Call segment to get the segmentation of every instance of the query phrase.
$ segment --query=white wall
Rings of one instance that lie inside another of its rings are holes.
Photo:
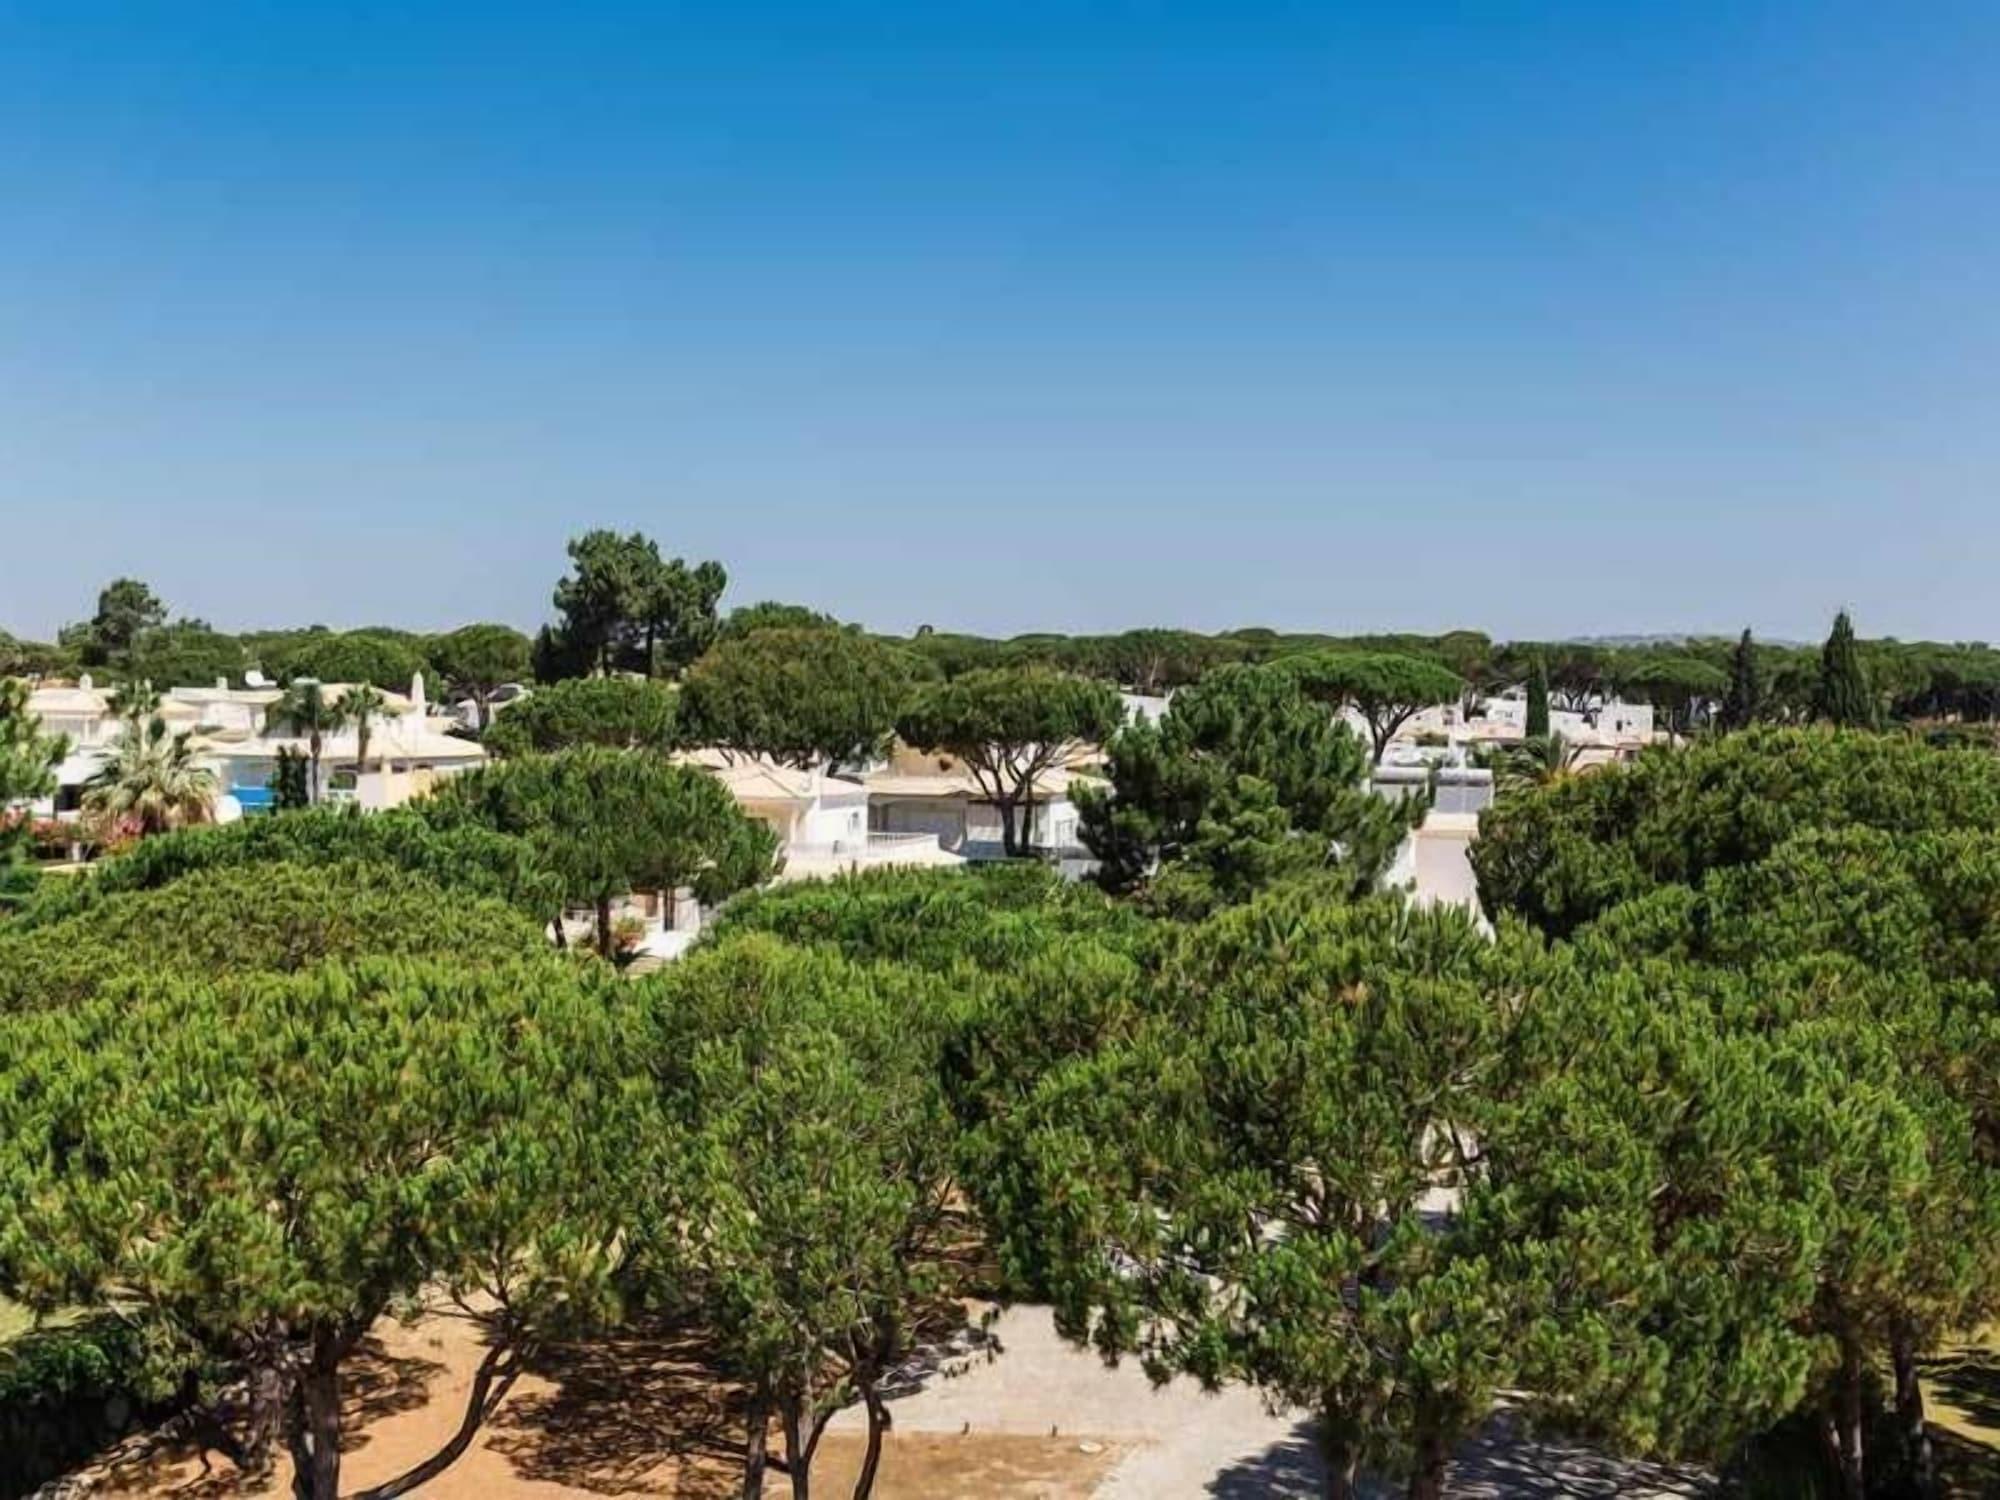
[[[807,845],[865,848],[867,832],[867,805],[865,793],[826,793],[802,815],[797,830],[797,842]]]
[[[937,837],[942,848],[953,852],[961,848],[967,836],[967,799],[959,797],[918,798],[892,797],[872,801],[869,812],[869,826],[879,832],[931,834]],[[999,836],[995,825],[994,837]]]

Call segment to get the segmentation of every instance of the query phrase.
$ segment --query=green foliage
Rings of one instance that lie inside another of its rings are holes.
[[[131,1322],[112,1315],[35,1329],[0,1345],[0,1424],[13,1413],[27,1407],[52,1408],[80,1398],[106,1399],[122,1393],[127,1374],[145,1368],[148,1353],[141,1329]]]
[[[268,731],[305,738],[310,765],[309,790],[311,804],[319,804],[323,793],[322,760],[325,738],[339,731],[345,725],[345,714],[340,702],[316,676],[300,676],[290,681],[283,695],[265,711]]]
[[[134,678],[149,681],[162,688],[176,686],[209,686],[220,680],[240,682],[249,660],[240,639],[214,630],[199,621],[184,620],[143,630],[121,657],[123,674]]]
[[[1729,679],[1722,669],[1693,655],[1658,654],[1617,669],[1617,686],[1620,694],[1653,704],[1672,731],[1684,733],[1691,727],[1697,706],[1721,698],[1727,691]]]
[[[1479,681],[1492,687],[1526,683],[1539,665],[1554,703],[1568,711],[1581,711],[1608,692],[1607,674],[1610,666],[1610,652],[1582,642],[1513,642],[1493,653]]]
[[[508,705],[484,733],[484,744],[496,755],[512,757],[588,746],[666,752],[677,742],[678,692],[670,686],[640,678],[576,678],[550,683]]]
[[[1525,733],[1528,740],[1547,739],[1550,733],[1549,708],[1549,686],[1546,666],[1539,656],[1532,663],[1526,686],[1526,714]]]
[[[354,729],[356,738],[356,770],[367,770],[368,753],[374,727],[387,708],[387,701],[381,692],[368,683],[362,682],[346,687],[334,702],[333,710],[338,722]]]
[[[1045,865],[998,864],[968,869],[884,870],[846,874],[828,880],[790,883],[750,893],[731,904],[713,930],[716,942],[749,932],[769,933],[795,945],[826,946],[857,962],[887,961],[941,973],[964,967],[988,973],[1008,970],[1060,943],[1083,939],[1133,953],[1150,940],[1154,926],[1131,908],[1108,900],[1094,888],[1068,881]]]
[[[1138,1354],[1157,1380],[1183,1371],[1208,1383],[1250,1381],[1276,1400],[1314,1409],[1337,1495],[1362,1464],[1439,1471],[1452,1439],[1481,1418],[1512,1369],[1514,1320],[1527,1312],[1499,1265],[1425,1214],[1426,1195],[1464,1166],[1455,1125],[1475,1116],[1478,1086],[1490,1078],[1513,994],[1537,952],[1516,938],[1494,947],[1459,913],[1415,911],[1390,898],[1328,905],[1292,887],[1189,928],[1163,964],[1156,1010],[1106,1047],[1058,1066],[1044,1082],[1018,1137],[1042,1184],[1025,1237],[1049,1258],[1060,1327],[1109,1355]]]
[[[121,893],[157,889],[200,871],[227,868],[261,869],[279,863],[318,867],[354,863],[409,872],[461,897],[491,897],[538,921],[547,921],[561,900],[561,888],[527,842],[472,825],[439,828],[411,808],[367,815],[351,810],[316,809],[170,833],[142,841],[128,851],[97,863],[86,877],[43,882],[32,902],[13,920],[18,927],[33,928],[64,920]]]
[[[979,637],[958,633],[921,630],[907,643],[910,650],[933,667],[940,676],[951,678],[970,671],[998,667],[1005,652],[1002,643]]]
[[[877,754],[887,739],[920,671],[916,658],[899,648],[853,632],[822,629],[769,628],[722,641],[690,669],[684,689],[689,742],[757,755],[800,768],[865,760]]]
[[[194,872],[161,887],[110,894],[83,904],[73,914],[17,931],[0,926],[0,1011],[77,1002],[127,978],[170,973],[201,977],[266,971],[292,972],[329,959],[352,959],[367,955],[448,955],[465,964],[482,965],[535,954],[547,946],[535,924],[503,903],[447,891],[422,877],[379,865],[354,861],[310,866],[286,862],[224,865]]]
[[[0,1495],[24,1495],[93,1458],[133,1424],[152,1425],[181,1406],[188,1391],[217,1373],[197,1352],[174,1344],[170,1331],[113,1313],[80,1319],[68,1318],[0,1341]]]
[[[725,946],[748,933],[768,933],[795,945],[827,948],[857,963],[886,962],[940,976],[956,1001],[955,1024],[940,1061],[945,1087],[960,1132],[958,1149],[963,1187],[988,1221],[1017,1226],[998,1252],[1003,1283],[1020,1295],[1045,1297],[1043,1255],[1032,1227],[1042,1222],[1041,1191],[1014,1138],[1018,1118],[1044,1073],[1122,1033],[1147,1004],[1145,966],[1166,928],[1087,885],[1067,882],[1045,866],[1017,862],[964,870],[882,871],[770,888],[733,903],[709,941]]]
[[[304,1496],[338,1496],[341,1368],[373,1324],[401,1299],[442,1295],[483,1323],[493,1351],[469,1403],[473,1428],[497,1380],[501,1393],[540,1334],[605,1308],[618,1254],[622,1176],[633,1142],[655,1135],[611,996],[551,957],[494,970],[383,960],[292,975],[125,983],[80,1004],[0,1016],[0,1289],[33,1305],[131,1306],[269,1380],[268,1411],[283,1413]]]
[[[217,777],[194,749],[189,731],[173,731],[163,718],[156,715],[129,717],[84,786],[84,808],[103,828],[149,836],[211,821],[218,792]]]
[[[1454,673],[1431,659],[1392,652],[1318,652],[1283,660],[1283,669],[1292,674],[1303,693],[1337,710],[1352,706],[1369,724],[1374,756],[1378,761],[1398,728],[1423,707],[1455,701],[1464,685]]]
[[[906,742],[921,750],[951,754],[963,764],[1001,813],[1004,849],[1010,857],[1026,852],[1027,840],[1022,812],[1044,774],[1068,761],[1083,745],[1104,743],[1123,720],[1123,705],[1116,692],[1104,684],[1039,668],[995,668],[976,670],[919,688],[898,720],[897,731]]]
[[[0,677],[37,678],[62,675],[74,670],[79,665],[73,652],[65,646],[17,639],[4,631],[0,631]]]
[[[1079,791],[1082,838],[1100,861],[1100,879],[1111,891],[1135,891],[1158,876],[1175,906],[1186,912],[1241,898],[1286,876],[1337,870],[1341,881],[1356,894],[1374,887],[1424,803],[1393,804],[1369,792],[1367,753],[1343,724],[1300,690],[1295,676],[1280,667],[1225,666],[1177,694],[1158,724],[1134,723],[1118,731],[1107,747],[1108,788]]]
[[[1483,1136],[1501,1192],[1483,1193],[1470,1214],[1486,1238],[1543,1270],[1545,1328],[1582,1319],[1594,1337],[1540,1347],[1540,1327],[1525,1342],[1524,1383],[1575,1421],[1640,1447],[1714,1456],[1795,1408],[1825,1372],[1813,1307],[1822,1287],[1866,1272],[1848,1256],[1866,1253],[1869,1217],[1886,1232],[1876,1248],[1899,1244],[1909,1227],[1893,1220],[1924,1188],[1921,1127],[1895,1095],[1892,1056],[1820,1027],[1760,1030],[1718,1022],[1722,996],[1684,996],[1685,981],[1665,974],[1600,980],[1529,1017],[1567,1061],[1536,1076],[1516,1107],[1490,1116]]]
[[[469,825],[522,839],[534,850],[537,864],[556,878],[564,904],[596,908],[600,952],[609,960],[614,949],[610,903],[629,890],[674,891],[688,887],[707,904],[768,878],[774,866],[775,838],[764,825],[746,816],[719,782],[700,769],[670,763],[650,753],[589,747],[484,766],[452,778],[415,811],[443,830]]]
[[[1860,657],[1848,613],[1841,611],[1836,617],[1821,654],[1816,708],[1818,716],[1840,727],[1874,728],[1879,720],[1879,705]]]
[[[96,610],[91,620],[63,630],[64,645],[76,651],[85,666],[102,666],[120,663],[143,631],[166,624],[166,606],[144,582],[122,577],[114,580],[99,593]]]
[[[1176,629],[1145,628],[1108,637],[1078,638],[1072,643],[1068,660],[1056,652],[1057,663],[1113,682],[1137,694],[1156,695],[1200,680],[1210,670],[1241,657],[1245,650],[1235,642]]]
[[[582,534],[567,545],[572,569],[557,585],[553,601],[563,620],[557,633],[550,635],[544,661],[552,665],[564,654],[600,673],[627,666],[649,676],[680,669],[697,658],[715,639],[717,604],[727,583],[721,564],[707,561],[690,567],[683,559],[663,559],[656,542],[637,532],[623,536],[602,528]]]
[[[309,761],[306,755],[288,746],[279,746],[270,784],[272,812],[285,812],[300,810],[311,806],[311,786]]]
[[[2000,829],[2000,758],[1974,751],[1941,751],[1901,737],[1833,733],[1823,730],[1759,728],[1675,751],[1649,750],[1633,763],[1563,780],[1488,811],[1470,854],[1487,911],[1516,913],[1552,936],[1562,936],[1617,904],[1663,884],[1697,884],[1712,868],[1753,863],[1803,827],[1860,825],[1902,835],[1957,828]]]
[[[565,628],[545,624],[538,629],[531,646],[531,667],[536,683],[548,684],[588,675],[596,669],[596,655],[592,647],[573,638]]]
[[[1494,772],[1495,798],[1508,801],[1524,792],[1547,786],[1576,773],[1583,746],[1570,743],[1562,735],[1552,734],[1544,738],[1526,738],[1518,744],[1497,743],[1473,751],[1473,763]]]
[[[1530,1340],[1522,1378],[1561,1419],[1636,1445],[1715,1455],[1796,1411],[1839,1438],[1839,1493],[1854,1495],[1922,1467],[1918,1450],[1872,1454],[1866,1434],[1876,1369],[1894,1372],[1899,1434],[1921,1427],[1918,1356],[1991,1316],[2000,1298],[2000,1174],[1993,1167],[2000,1128],[2000,1005],[2000,828],[1995,827],[1991,758],[1853,734],[1752,731],[1679,755],[1690,781],[1657,805],[1628,788],[1600,807],[1606,844],[1633,854],[1634,890],[1576,933],[1574,983],[1548,989],[1525,1015],[1507,1071],[1514,1084],[1482,1131],[1491,1173],[1469,1217],[1488,1211],[1491,1240],[1560,1268],[1541,1303],[1557,1327],[1587,1319],[1597,1340],[1543,1355]],[[1683,820],[1681,853],[1669,862],[1639,832],[1658,812]],[[1711,818],[1740,801],[1727,826]]]
[[[760,601],[734,609],[722,623],[717,636],[718,642],[737,639],[766,629],[847,629],[834,617],[802,605],[771,601]]]
[[[689,958],[653,979],[645,1007],[669,1128],[636,1201],[638,1264],[667,1307],[694,1310],[724,1366],[748,1388],[752,1469],[761,1466],[762,1430],[775,1412],[786,1432],[788,1469],[802,1485],[826,1419],[858,1396],[868,1404],[873,1449],[886,1423],[880,1388],[932,1322],[952,1326],[968,1288],[953,1190],[953,1133],[937,1067],[951,1017],[945,994],[911,970],[858,967],[824,949],[787,947],[767,937],[746,936]]]
[[[1721,728],[1732,731],[1747,728],[1762,717],[1765,705],[1766,687],[1751,632],[1746,628],[1731,655],[1728,689],[1720,711]]]
[[[17,867],[29,835],[28,819],[11,815],[13,806],[45,797],[55,789],[55,769],[67,752],[66,740],[42,733],[39,721],[29,712],[27,685],[17,678],[0,677],[0,873]]]
[[[471,699],[477,708],[479,729],[483,732],[489,727],[492,695],[502,686],[527,680],[531,670],[531,647],[527,638],[509,626],[478,622],[431,639],[428,648],[428,659],[450,691]]]
[[[408,692],[415,676],[427,666],[419,640],[404,633],[373,629],[342,632],[315,630],[276,639],[259,649],[260,666],[267,674],[288,685],[307,679],[326,684],[368,683],[387,691]]]

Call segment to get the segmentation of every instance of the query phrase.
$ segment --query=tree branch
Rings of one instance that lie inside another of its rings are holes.
[[[428,1483],[461,1457],[480,1428],[504,1400],[521,1371],[521,1362],[509,1344],[495,1344],[481,1361],[469,1391],[461,1425],[451,1439],[431,1457],[388,1482],[351,1494],[346,1500],[394,1500]]]

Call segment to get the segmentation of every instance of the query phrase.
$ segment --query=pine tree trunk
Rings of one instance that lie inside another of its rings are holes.
[[[1408,1500],[1442,1500],[1449,1452],[1442,1435],[1427,1424],[1417,1440],[1416,1464],[1407,1488]]]
[[[1842,1336],[1842,1359],[1833,1395],[1834,1406],[1831,1416],[1840,1491],[1843,1500],[1865,1500],[1866,1478],[1863,1396],[1863,1361],[1858,1341],[1849,1333]]]
[[[286,1392],[283,1374],[268,1358],[259,1362],[249,1375],[246,1393],[247,1414],[240,1449],[240,1465],[247,1473],[258,1476],[267,1475],[271,1469],[278,1433],[286,1418]]]
[[[800,1405],[796,1399],[789,1399],[783,1403],[781,1414],[786,1440],[786,1468],[790,1483],[792,1500],[810,1500],[810,1473],[811,1455],[803,1438]]]
[[[871,1383],[863,1388],[868,1423],[866,1446],[863,1460],[852,1494],[852,1500],[871,1500],[880,1462],[884,1435],[891,1423],[890,1415],[875,1386]]]
[[[306,1422],[303,1391],[295,1380],[287,1399],[284,1422],[284,1437],[292,1468],[292,1494],[295,1500],[312,1500],[312,1450]]]
[[[741,1500],[762,1500],[767,1462],[767,1452],[770,1412],[768,1400],[758,1394],[751,1399],[747,1419],[748,1428]]]
[[[1358,1450],[1351,1433],[1344,1426],[1322,1417],[1319,1431],[1318,1442],[1324,1466],[1323,1500],[1352,1500],[1356,1493],[1358,1470]]]
[[[600,955],[609,962],[614,956],[614,948],[612,928],[611,899],[607,896],[600,896],[596,904],[598,944]]]
[[[294,1462],[294,1494],[302,1500],[338,1500],[341,1462],[338,1370],[317,1349],[311,1366],[300,1375],[288,1442]]]
[[[997,803],[1001,821],[1003,853],[1009,859],[1019,857],[1020,841],[1016,829],[1016,804],[1011,800],[1003,800]]]
[[[1896,1386],[1896,1408],[1904,1455],[1915,1493],[1926,1500],[1938,1494],[1933,1446],[1928,1431],[1923,1393],[1917,1368],[1917,1343],[1914,1330],[1900,1322],[1892,1333],[1892,1357]]]

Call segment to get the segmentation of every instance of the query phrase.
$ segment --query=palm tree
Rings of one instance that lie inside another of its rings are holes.
[[[387,705],[385,695],[371,684],[361,683],[349,687],[335,703],[334,708],[340,724],[352,724],[356,732],[356,776],[365,771],[373,721],[381,716]]]
[[[130,719],[98,770],[85,785],[85,809],[94,817],[111,826],[134,827],[143,836],[211,820],[218,789],[216,774],[197,760],[188,732],[173,732],[163,718],[154,715],[144,720]]]
[[[127,725],[143,728],[146,720],[156,712],[162,696],[148,679],[127,679],[114,685],[108,695],[108,705],[115,716],[125,721]]]
[[[1559,733],[1527,738],[1518,744],[1493,746],[1474,753],[1474,763],[1494,771],[1495,796],[1507,796],[1560,781],[1574,774],[1584,746],[1566,741]]]
[[[338,704],[328,699],[318,681],[310,678],[297,678],[288,686],[283,696],[267,710],[267,726],[288,734],[306,738],[311,768],[310,800],[316,805],[322,798],[321,762],[325,737],[339,730],[344,722]]]

